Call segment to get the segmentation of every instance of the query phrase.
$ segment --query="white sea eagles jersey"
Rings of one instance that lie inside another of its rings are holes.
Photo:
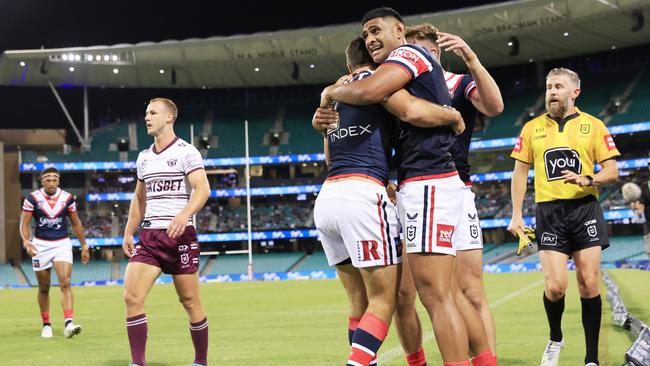
[[[203,160],[198,150],[192,145],[177,137],[169,145],[159,152],[153,143],[148,149],[141,151],[136,162],[138,179],[146,185],[146,206],[145,215],[142,225],[142,229],[164,229],[168,227],[171,220],[186,206],[191,194],[191,187],[188,182],[187,176],[196,170],[204,169]],[[189,225],[193,224],[190,218]]]

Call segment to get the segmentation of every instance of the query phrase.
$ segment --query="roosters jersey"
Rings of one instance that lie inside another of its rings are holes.
[[[448,89],[452,98],[452,102],[451,106],[460,112],[465,124],[465,129],[463,133],[457,136],[457,140],[453,147],[451,152],[461,180],[466,183],[470,183],[470,165],[468,160],[469,150],[475,122],[477,111],[470,99],[472,93],[476,92],[476,84],[471,75],[467,74],[456,74],[444,71],[444,74]]]
[[[24,200],[22,210],[31,213],[36,223],[34,231],[35,238],[51,241],[69,237],[65,220],[69,213],[76,212],[76,205],[73,195],[59,188],[56,193],[50,196],[42,189],[31,192]]]
[[[196,170],[204,169],[203,160],[198,150],[192,145],[177,137],[170,144],[161,151],[157,151],[154,144],[140,153],[136,162],[138,179],[144,183],[146,188],[146,208],[142,228],[147,229],[162,229],[167,228],[171,220],[186,206],[191,194],[191,188],[186,177]]]
[[[327,178],[333,178],[349,176],[363,176],[373,178],[385,186],[388,180],[392,147],[397,131],[398,123],[395,117],[389,113],[379,104],[363,106],[354,106],[338,102],[335,107],[339,114],[339,123],[337,128],[327,132],[327,139],[330,157],[330,165]],[[371,75],[372,71],[363,71],[354,75],[352,82],[359,80]]]
[[[613,140],[606,127],[602,121],[586,113],[580,111],[576,107],[576,113],[558,121],[552,118],[547,114],[541,115],[526,123],[511,154],[512,158],[528,164],[534,164],[535,178],[534,176],[535,201],[539,203],[561,199],[576,199],[591,195],[598,197],[598,191],[596,187],[590,186],[581,187],[575,184],[564,184],[562,170],[570,170],[580,175],[594,175],[594,165],[620,155]]]
[[[398,178],[402,184],[405,180],[414,179],[427,179],[427,177],[445,173],[455,172],[455,167],[450,150],[456,139],[450,127],[420,128],[405,122],[400,124],[400,131],[396,149],[396,159],[398,164]],[[414,96],[441,105],[451,105],[451,97],[445,81],[442,68],[429,51],[418,45],[407,44],[399,47],[393,51],[382,65],[390,65],[399,67],[407,73],[411,80],[405,85],[404,89]]]

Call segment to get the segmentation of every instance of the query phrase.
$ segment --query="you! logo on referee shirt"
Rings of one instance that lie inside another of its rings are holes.
[[[560,147],[547,150],[544,153],[544,159],[545,163],[547,180],[552,181],[562,179],[563,174],[562,173],[563,170],[569,170],[574,172],[577,174],[581,174],[581,163],[579,155],[577,151],[566,147]]]

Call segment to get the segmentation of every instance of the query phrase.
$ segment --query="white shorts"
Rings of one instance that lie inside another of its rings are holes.
[[[401,245],[398,229],[397,212],[395,207],[387,197],[386,188],[376,183],[357,180],[344,180],[346,181],[325,182],[316,200],[314,210],[314,219],[318,232],[319,239],[323,246],[329,265],[335,265],[349,259],[356,268],[391,265],[401,263]]]
[[[34,271],[38,271],[45,270],[52,267],[54,261],[59,261],[73,263],[72,246],[70,238],[65,238],[57,240],[51,241],[35,238],[33,238],[32,243],[38,252],[32,259],[32,266]]]
[[[403,229],[406,253],[435,253],[455,255],[456,249],[452,239],[455,231],[459,224],[463,206],[462,194],[465,187],[458,175],[434,179],[410,181],[400,186],[400,190],[397,195],[398,210]]]
[[[458,251],[478,249],[483,249],[482,232],[475,202],[475,195],[472,191],[470,186],[465,186],[463,193],[463,206],[459,224],[455,231],[452,240]]]

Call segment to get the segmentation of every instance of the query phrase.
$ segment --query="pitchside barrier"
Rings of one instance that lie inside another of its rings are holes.
[[[625,361],[624,366],[650,366],[650,330],[646,324],[637,319],[631,314],[627,310],[619,293],[618,287],[607,271],[603,271],[603,280],[608,289],[607,299],[610,303],[612,307],[612,312],[613,324],[629,330],[635,339],[635,341],[625,354]],[[645,267],[638,268],[650,271],[650,267],[646,262]]]

